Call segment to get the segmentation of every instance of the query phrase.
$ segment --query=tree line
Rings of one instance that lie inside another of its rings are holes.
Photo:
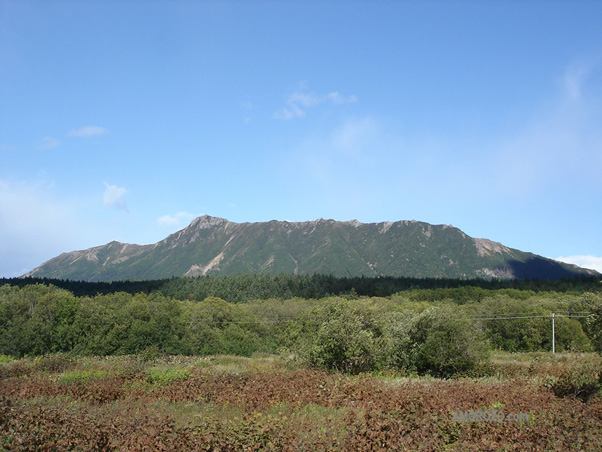
[[[459,297],[467,298],[462,289],[467,288],[474,294],[474,288],[489,290],[512,289],[524,291],[529,290],[536,292],[593,292],[602,290],[602,283],[598,278],[581,276],[568,279],[545,280],[480,279],[422,278],[398,277],[338,277],[323,274],[305,275],[279,274],[238,274],[234,275],[209,275],[194,277],[184,277],[154,280],[130,280],[99,282],[81,281],[41,278],[8,278],[0,279],[0,286],[7,284],[13,286],[22,287],[33,284],[50,284],[67,290],[78,296],[90,296],[120,292],[133,294],[158,292],[164,295],[181,300],[202,300],[211,296],[218,297],[234,303],[246,302],[258,299],[281,298],[322,298],[330,296],[355,294],[367,297],[387,297],[402,291],[410,291],[420,289],[443,290],[453,288],[458,289]]]
[[[6,284],[0,287],[0,354],[18,357],[58,353],[85,355],[114,355],[156,353],[194,355],[230,354],[248,356],[254,353],[282,353],[302,360],[311,366],[354,373],[390,369],[444,376],[471,372],[481,368],[491,349],[513,351],[551,351],[552,327],[548,314],[555,312],[556,351],[602,351],[602,294],[598,292],[541,292],[508,288],[495,290],[471,286],[443,289],[412,289],[384,297],[366,297],[356,292],[319,298],[257,298],[243,302],[211,296],[200,299],[165,295],[161,290],[132,294],[123,292],[78,296],[67,290],[49,284],[30,284],[22,287]]]

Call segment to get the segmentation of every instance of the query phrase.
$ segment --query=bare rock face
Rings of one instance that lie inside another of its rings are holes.
[[[500,243],[491,241],[492,240],[475,238],[474,240],[477,251],[479,256],[489,256],[495,253],[502,254],[511,252],[511,250]]]
[[[197,218],[189,225],[189,228],[204,229],[208,229],[216,226],[221,225],[228,223],[228,220],[216,217],[212,217],[207,215],[202,216]]]
[[[551,279],[581,275],[594,275],[598,273],[509,248],[492,240],[471,238],[455,227],[446,225],[433,225],[415,220],[377,223],[362,223],[356,220],[342,222],[326,219],[303,222],[276,221],[251,223],[234,223],[222,218],[205,215],[192,221],[189,226],[152,245],[134,245],[115,242],[86,250],[64,253],[33,270],[24,276],[94,281],[133,279],[158,279],[176,276],[196,276],[243,273],[331,274],[335,276],[382,276],[460,278],[542,278]]]

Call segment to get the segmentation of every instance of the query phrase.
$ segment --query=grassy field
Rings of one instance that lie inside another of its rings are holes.
[[[245,358],[230,356],[198,357],[167,356],[155,358],[130,356],[101,358],[74,358],[63,355],[50,355],[33,359],[13,360],[7,357],[0,358],[0,450],[40,451],[89,450],[127,450],[131,451],[186,450],[252,451],[261,450],[314,451],[318,450],[371,451],[381,450],[442,451],[523,451],[602,450],[602,398],[599,393],[585,402],[574,396],[558,397],[552,389],[557,380],[573,369],[602,365],[601,357],[593,354],[498,353],[493,356],[491,366],[483,377],[446,380],[390,373],[353,376],[306,369],[283,357],[268,355]]]

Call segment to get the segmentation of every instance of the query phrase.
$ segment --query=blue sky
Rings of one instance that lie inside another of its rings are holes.
[[[237,222],[278,220],[303,221],[325,218],[374,222],[416,219],[436,224],[452,224],[473,237],[482,237],[551,258],[562,258],[602,270],[602,1],[531,2],[275,1],[9,1],[0,0],[0,276],[18,276],[62,252],[102,245],[112,240],[143,244],[157,242],[203,213]]]

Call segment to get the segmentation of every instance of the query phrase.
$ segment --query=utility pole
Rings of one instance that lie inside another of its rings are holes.
[[[553,313],[551,317],[552,317],[552,353],[555,354],[555,313]]]

